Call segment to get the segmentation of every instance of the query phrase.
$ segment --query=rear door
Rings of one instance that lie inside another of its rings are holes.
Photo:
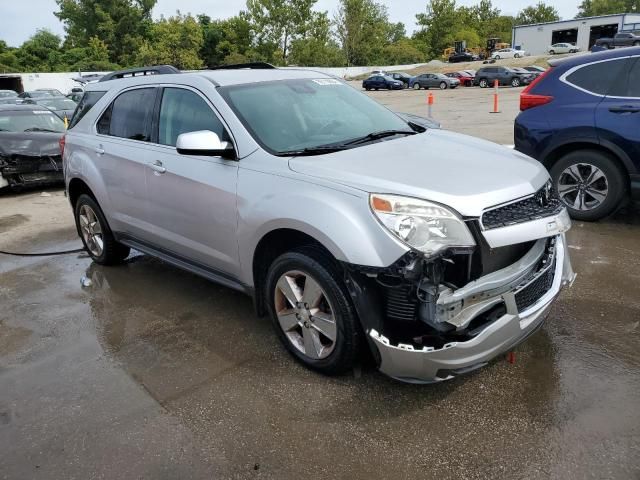
[[[153,225],[153,244],[198,264],[235,276],[238,272],[236,228],[237,224],[236,193],[238,162],[213,156],[179,155],[175,147],[178,136],[183,133],[204,130],[214,131],[222,140],[230,141],[227,129],[210,102],[197,90],[184,86],[163,87],[157,110],[154,143],[148,149],[146,175],[148,190],[150,220]]]
[[[127,90],[119,94],[101,116],[96,125],[97,134],[94,140],[95,164],[99,170],[105,185],[110,204],[109,212],[112,222],[111,226],[113,230],[129,234],[139,238],[144,238],[150,233],[147,205],[147,191],[145,181],[146,164],[151,137],[151,125],[155,100],[158,88],[146,86]]]
[[[635,163],[636,168],[640,168],[640,57],[633,57],[627,60],[621,60],[617,62],[626,62],[626,68],[619,74],[611,77],[619,79],[610,88],[606,96],[598,106],[596,110],[596,123],[601,141],[614,145],[626,153],[629,158]]]

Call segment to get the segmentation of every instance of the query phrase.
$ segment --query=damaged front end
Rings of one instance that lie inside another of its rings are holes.
[[[556,204],[550,211],[536,213],[531,217],[494,224],[488,223],[494,211],[480,219],[467,219],[467,224],[478,244],[473,250],[449,250],[435,258],[427,258],[414,250],[409,252],[388,268],[376,268],[347,265],[346,281],[381,372],[402,381],[416,383],[430,383],[446,380],[486,365],[489,360],[521,343],[542,324],[553,302],[563,286],[572,283],[575,277],[569,260],[564,232],[569,228],[570,222],[565,209]]]
[[[42,186],[64,183],[64,177],[59,144],[60,135],[44,133],[10,134],[3,134],[0,146],[0,188],[5,187],[16,189],[31,186]]]

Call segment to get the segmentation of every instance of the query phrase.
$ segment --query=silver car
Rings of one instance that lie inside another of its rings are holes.
[[[460,81],[456,78],[450,78],[443,74],[432,74],[428,73],[426,74],[421,74],[415,77],[410,80],[410,87],[418,90],[422,88],[426,89],[433,88],[437,88],[444,90],[448,88],[455,89],[460,85]]]
[[[570,226],[568,214],[550,187],[548,174],[541,164],[519,153],[488,142],[434,128],[394,113],[335,77],[308,70],[261,68],[136,76],[89,84],[62,143],[67,190],[82,241],[95,262],[110,266],[124,261],[132,248],[252,296],[259,316],[268,314],[282,343],[294,357],[309,367],[331,375],[350,370],[368,348],[382,373],[406,382],[438,382],[478,368],[520,343],[540,327],[562,287],[574,281],[565,235]]]

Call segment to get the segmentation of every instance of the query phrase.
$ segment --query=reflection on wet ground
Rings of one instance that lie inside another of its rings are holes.
[[[255,317],[250,299],[145,256],[134,256],[125,266],[106,268],[93,264],[83,254],[14,264],[0,276],[0,474],[8,478],[134,477],[161,478],[425,478],[637,478],[640,474],[640,353],[637,348],[640,331],[640,217],[632,209],[598,224],[576,223],[568,238],[574,265],[579,275],[573,288],[562,295],[544,328],[517,349],[515,365],[500,360],[466,377],[432,387],[397,384],[366,365],[346,377],[326,378],[297,365],[278,343],[268,320]],[[83,274],[92,281],[90,287],[79,284]]]

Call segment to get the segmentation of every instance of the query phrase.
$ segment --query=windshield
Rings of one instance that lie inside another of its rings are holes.
[[[74,110],[77,104],[70,99],[64,98],[53,98],[51,99],[45,98],[37,100],[37,104],[44,106],[53,110]]]
[[[49,97],[53,96],[48,92],[44,91],[34,91],[30,92],[27,92],[30,97],[33,98]]]
[[[32,110],[26,110],[22,111],[6,111],[0,112],[0,132],[14,132],[37,131],[64,132],[65,128],[62,120],[54,114],[49,111]]]
[[[321,78],[323,79],[301,79],[278,81],[223,87],[220,92],[256,140],[269,151],[276,154],[303,149],[343,143],[382,131],[400,130],[414,133],[406,122],[369,97],[336,79]]]

